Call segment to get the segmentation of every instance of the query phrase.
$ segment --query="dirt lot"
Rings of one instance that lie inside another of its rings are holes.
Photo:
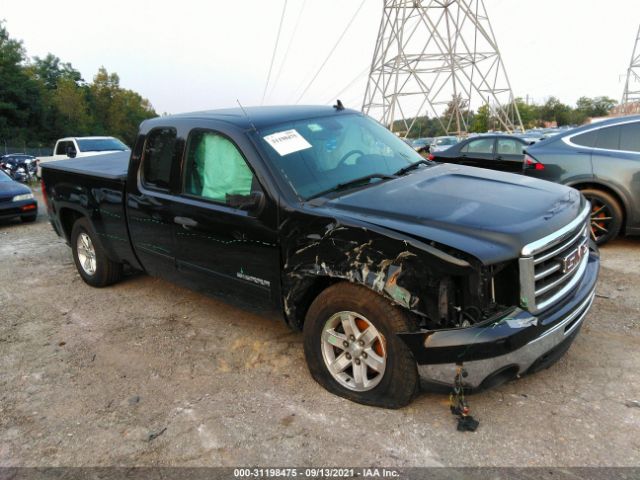
[[[576,466],[580,465],[639,466],[640,458],[640,239],[620,240],[602,250],[603,266],[597,300],[569,354],[549,370],[470,397],[471,408],[481,423],[477,433],[457,433],[446,395],[423,392],[410,406],[396,412],[359,406],[327,393],[310,378],[303,359],[302,337],[275,319],[257,315],[143,275],[134,276],[113,287],[100,290],[87,287],[76,272],[69,249],[54,233],[43,215],[35,224],[0,223],[0,466],[180,465],[185,466],[288,465],[307,466]]]

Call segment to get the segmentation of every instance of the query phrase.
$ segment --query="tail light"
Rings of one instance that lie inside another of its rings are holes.
[[[41,180],[41,189],[43,197],[43,200],[48,211],[49,207],[49,204],[46,191],[46,187],[44,181],[45,180]]]
[[[431,161],[435,160],[435,155],[434,155],[431,153],[430,153],[427,158],[429,158],[427,159]]]
[[[529,155],[525,153],[524,160],[524,169],[529,170],[536,170],[541,171],[545,169],[545,165],[542,163],[536,160]]]

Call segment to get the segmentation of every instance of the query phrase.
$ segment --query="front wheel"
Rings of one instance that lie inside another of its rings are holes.
[[[412,323],[404,312],[379,295],[364,287],[346,283],[339,283],[328,288],[317,297],[309,309],[304,323],[304,351],[309,370],[314,379],[330,392],[363,404],[387,408],[399,408],[408,404],[418,389],[419,381],[416,363],[409,349],[396,333],[412,331]]]
[[[597,245],[602,245],[618,236],[622,227],[623,217],[622,209],[618,201],[608,193],[597,189],[586,189],[581,191],[586,198],[591,202],[591,236]]]
[[[80,218],[75,222],[73,226],[70,240],[75,264],[80,275],[85,282],[90,285],[96,287],[102,287],[110,285],[117,282],[122,277],[122,265],[109,259],[89,221],[85,218]]]

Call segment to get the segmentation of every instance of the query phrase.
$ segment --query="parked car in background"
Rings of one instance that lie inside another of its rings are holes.
[[[433,141],[433,137],[424,137],[422,138],[416,138],[411,141],[411,145],[414,149],[420,153],[424,152],[429,153],[430,146]]]
[[[95,156],[108,153],[112,153],[122,151],[129,151],[129,147],[125,145],[122,141],[114,137],[96,136],[90,137],[69,137],[60,139],[56,142],[53,156],[38,157],[39,163],[43,163],[70,158]],[[40,176],[40,172],[38,168],[38,176]]]
[[[19,217],[23,222],[31,222],[36,220],[37,214],[37,203],[30,188],[14,180],[0,170],[0,219],[6,219]]]
[[[443,163],[452,163],[515,173],[522,173],[524,160],[524,149],[529,146],[528,142],[516,136],[500,135],[480,135],[467,139],[452,146],[445,150],[437,151],[429,155],[429,159]]]
[[[454,136],[441,136],[439,137],[435,137],[432,142],[430,146],[430,152],[442,151],[458,143],[459,139]]]
[[[14,180],[25,183],[35,178],[38,162],[35,156],[19,153],[17,154],[10,154],[0,157],[0,169],[1,169]]]
[[[526,175],[571,186],[580,190],[592,203],[591,223],[591,236],[599,244],[603,244],[622,233],[629,235],[640,235],[640,116],[635,116],[619,117],[559,133],[528,148],[524,166]]]

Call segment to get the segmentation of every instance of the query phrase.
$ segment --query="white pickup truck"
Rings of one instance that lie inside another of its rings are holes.
[[[93,156],[122,151],[130,151],[129,147],[115,137],[101,136],[92,136],[90,137],[68,137],[57,140],[54,148],[54,152],[53,156],[37,157],[39,164],[71,158],[76,158]],[[40,177],[40,165],[36,174]]]

